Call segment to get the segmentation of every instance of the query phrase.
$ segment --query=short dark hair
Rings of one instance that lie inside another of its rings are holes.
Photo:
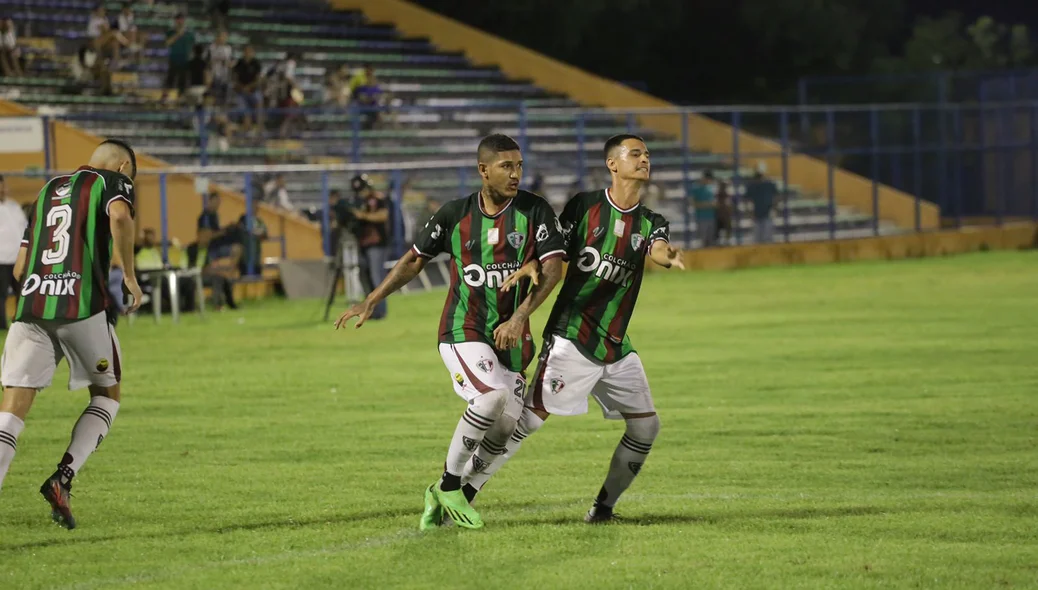
[[[706,169],[702,174],[702,178],[705,179],[714,179],[714,174],[712,170],[713,169]]]
[[[116,138],[110,138],[103,141],[101,145],[109,144],[117,146],[123,149],[127,154],[131,163],[131,173],[129,177],[134,180],[137,172],[137,163],[135,153],[127,141]]]
[[[604,159],[608,159],[611,152],[625,141],[631,139],[637,140],[644,143],[644,139],[638,135],[626,133],[624,134],[618,134],[608,138],[604,145],[603,153]]]
[[[508,136],[503,134],[492,134],[483,138],[480,142],[477,151],[478,161],[483,162],[491,156],[506,151],[520,151],[520,146],[515,140]]]

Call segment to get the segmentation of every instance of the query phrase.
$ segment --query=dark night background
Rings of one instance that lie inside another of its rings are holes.
[[[1032,66],[1035,58],[1010,51],[1009,26],[1026,24],[1029,34],[1038,22],[1038,3],[965,0],[656,0],[417,0],[421,5],[598,74],[641,87],[656,95],[681,104],[787,103],[796,101],[797,80],[803,77],[906,73],[938,69],[979,70]],[[968,26],[984,15],[1008,26],[987,52],[968,33]],[[900,88],[866,100],[917,100],[910,89]],[[855,94],[826,96],[833,101],[861,99],[860,90]],[[952,11],[962,14],[960,21],[953,21]],[[927,19],[943,19],[939,24],[926,24]]]

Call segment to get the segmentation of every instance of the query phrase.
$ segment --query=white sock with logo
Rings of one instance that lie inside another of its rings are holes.
[[[3,481],[17,450],[17,440],[24,427],[24,422],[12,413],[4,412],[0,412],[0,487],[2,487]]]
[[[89,404],[73,428],[70,445],[66,451],[59,466],[68,466],[74,474],[79,472],[89,456],[96,450],[108,433],[119,409],[120,403],[104,396],[92,396]]]
[[[443,491],[450,491],[460,489],[461,485],[460,477],[466,467],[470,462],[479,445],[484,439],[488,430],[501,418],[511,393],[506,390],[494,390],[482,394],[471,401],[469,406],[459,421],[453,436],[445,463],[445,471],[440,486]]]

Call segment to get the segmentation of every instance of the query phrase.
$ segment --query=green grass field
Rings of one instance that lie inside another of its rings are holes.
[[[973,254],[954,258],[712,273],[659,273],[647,278],[631,331],[648,371],[664,427],[651,457],[617,510],[630,519],[623,525],[588,527],[581,520],[599,486],[623,425],[593,415],[552,419],[482,493],[479,504],[488,525],[480,532],[446,529],[423,535],[416,531],[424,487],[438,476],[453,427],[463,409],[435,350],[435,330],[443,292],[393,298],[390,320],[335,334],[314,302],[254,304],[242,312],[155,326],[147,319],[119,328],[125,355],[124,403],[111,434],[77,480],[73,503],[80,527],[70,533],[50,523],[48,510],[36,490],[62,452],[86,397],[55,387],[39,396],[0,498],[0,588],[517,588],[1038,588],[1038,253]]]

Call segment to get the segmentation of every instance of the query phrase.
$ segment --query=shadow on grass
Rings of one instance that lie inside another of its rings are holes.
[[[718,514],[673,513],[661,514],[642,514],[626,517],[620,512],[620,519],[608,525],[639,526],[648,526],[682,524],[715,524],[740,520],[775,519],[808,519],[874,515],[893,513],[891,509],[872,506],[848,506],[846,507],[781,509],[750,512],[734,510]],[[564,516],[498,519],[497,522],[511,526],[532,525],[584,525],[582,515]]]

